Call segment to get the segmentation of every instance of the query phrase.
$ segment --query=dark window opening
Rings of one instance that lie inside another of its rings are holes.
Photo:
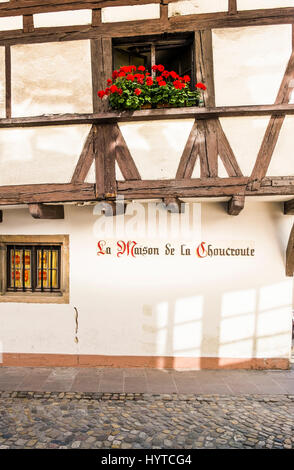
[[[20,291],[25,292],[53,292],[60,291],[60,274],[61,252],[61,247],[53,245],[7,245],[7,291],[14,292]]]
[[[180,34],[166,34],[144,37],[120,38],[113,39],[113,69],[116,70],[125,65],[144,65],[149,71],[154,64],[161,64],[169,71],[173,70],[181,76],[190,75],[192,84],[195,84],[194,61],[194,35],[190,33]]]

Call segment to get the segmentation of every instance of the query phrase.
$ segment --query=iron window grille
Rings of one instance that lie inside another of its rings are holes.
[[[60,292],[61,259],[61,246],[51,245],[7,245],[7,292]]]

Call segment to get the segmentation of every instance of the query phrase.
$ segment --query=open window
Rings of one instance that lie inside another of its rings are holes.
[[[144,65],[149,71],[154,64],[162,64],[168,70],[173,70],[181,76],[190,75],[192,84],[195,84],[194,49],[194,33],[172,34],[165,33],[161,35],[126,38],[119,38],[113,39],[113,69],[116,70],[125,65]]]

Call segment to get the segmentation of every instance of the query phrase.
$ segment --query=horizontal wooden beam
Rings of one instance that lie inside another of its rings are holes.
[[[167,20],[157,19],[138,20],[110,23],[102,23],[96,26],[89,25],[37,28],[32,32],[24,35],[22,30],[4,31],[0,31],[0,45],[11,45],[16,44],[64,41],[97,38],[97,35],[116,37],[129,37],[150,35],[154,34],[171,33],[220,28],[266,25],[277,24],[287,24],[294,23],[294,7],[285,8],[267,9],[242,11],[232,15],[228,11],[224,12],[175,16],[171,17]],[[14,14],[21,14],[26,15],[40,12],[33,8],[19,9]],[[4,4],[0,4],[0,16],[9,16],[5,10]],[[90,3],[91,8],[98,9],[102,2]],[[58,11],[56,6],[53,11]],[[84,8],[88,3],[84,2]]]
[[[0,205],[24,204],[37,203],[50,203],[80,201],[88,201],[95,200],[95,185],[86,183],[78,184],[40,184],[24,185],[4,186],[0,186]]]
[[[223,117],[259,116],[274,115],[290,115],[294,114],[294,104],[286,104],[278,105],[274,104],[272,105],[261,105],[233,106],[209,108],[193,107],[142,110],[131,112],[127,111],[121,112],[109,112],[86,114],[62,114],[0,119],[0,128],[6,128],[31,127],[81,124],[97,124],[115,122],[123,122],[153,120],[180,119],[194,118],[197,119],[209,119]]]
[[[293,199],[291,200],[290,200],[284,203],[284,214],[287,215],[294,215],[294,199]]]
[[[54,205],[34,204],[29,204],[29,211],[32,217],[36,219],[64,219],[64,206],[62,205]]]
[[[234,216],[235,216],[239,215],[242,210],[244,209],[245,201],[245,196],[243,195],[236,195],[232,197],[228,204],[228,214]]]

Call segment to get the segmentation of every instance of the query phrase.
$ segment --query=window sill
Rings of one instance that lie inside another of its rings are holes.
[[[22,293],[18,292],[14,293],[9,292],[9,293],[0,294],[0,303],[32,303],[47,304],[45,303],[52,304],[69,304],[69,293],[54,293],[50,294],[46,293]]]

